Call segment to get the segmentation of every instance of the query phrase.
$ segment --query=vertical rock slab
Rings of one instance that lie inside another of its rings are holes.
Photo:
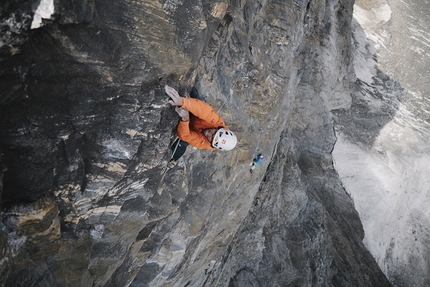
[[[357,81],[351,94],[353,98],[350,109],[336,111],[337,116],[336,125],[338,139],[334,151],[336,166],[346,190],[354,199],[355,205],[362,219],[365,232],[364,242],[394,286],[426,286],[430,284],[428,276],[430,272],[429,257],[430,219],[428,204],[430,199],[428,175],[430,123],[428,115],[429,105],[429,82],[421,79],[428,77],[428,58],[424,55],[429,52],[428,37],[428,19],[423,13],[423,7],[429,7],[425,2],[405,3],[398,1],[380,1],[374,2],[358,1],[354,9],[354,43],[357,48],[355,58],[355,66]]]
[[[273,1],[256,10],[250,9],[247,19],[252,19],[246,27],[258,27],[258,19],[265,19],[262,30],[267,31],[278,28],[288,37],[297,40],[286,46],[284,58],[294,60],[281,71],[285,77],[297,73],[284,92],[291,104],[288,110],[288,120],[282,131],[273,156],[248,214],[241,224],[220,262],[215,264],[206,271],[211,274],[204,281],[199,277],[189,284],[196,286],[269,286],[390,286],[390,282],[378,269],[377,263],[362,243],[364,232],[359,218],[351,199],[345,191],[333,166],[331,153],[336,139],[330,110],[341,107],[348,108],[351,104],[350,81],[355,79],[352,67],[352,48],[349,41],[351,32],[345,28],[351,21],[352,2],[337,3],[320,1],[287,5]],[[260,38],[269,36],[270,40],[258,41],[259,46],[276,43],[269,33],[259,33]],[[276,62],[269,68],[276,75]],[[298,43],[297,54],[291,48],[295,47],[293,43]],[[268,94],[274,90],[265,85]],[[269,51],[270,56],[277,52]],[[285,22],[276,22],[283,18]],[[300,26],[301,20],[305,26]]]

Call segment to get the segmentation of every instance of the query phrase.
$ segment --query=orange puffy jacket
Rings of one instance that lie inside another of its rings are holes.
[[[199,149],[215,150],[209,141],[202,133],[203,129],[216,128],[221,127],[228,130],[222,119],[209,105],[204,102],[197,99],[191,98],[183,98],[183,104],[181,107],[189,111],[193,115],[190,115],[190,121],[185,122],[181,121],[179,122],[177,132],[180,139],[186,142]]]

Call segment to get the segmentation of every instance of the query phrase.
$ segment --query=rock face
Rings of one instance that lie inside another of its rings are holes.
[[[333,153],[337,170],[347,191],[353,197],[355,205],[363,222],[365,233],[365,244],[392,283],[397,286],[430,286],[430,244],[430,215],[428,206],[430,202],[430,183],[428,179],[430,156],[429,142],[430,138],[429,95],[430,83],[422,78],[429,76],[427,55],[430,51],[428,43],[428,28],[430,24],[428,17],[424,16],[423,7],[428,7],[428,3],[420,1],[412,4],[407,4],[400,1],[357,1],[355,9],[354,42],[363,49],[356,50],[355,63],[358,78],[352,93],[353,97],[351,109],[335,111],[336,116],[337,141]],[[363,32],[358,23],[366,30]]]
[[[353,58],[360,45],[352,46],[352,1],[179,1],[54,1],[9,2],[1,12],[2,24],[0,83],[2,92],[0,110],[2,220],[0,235],[0,286],[24,286],[32,282],[38,286],[387,286],[391,284],[363,244],[364,232],[358,214],[333,165],[332,150],[337,139],[334,128],[346,131],[352,121],[342,121],[355,106],[357,88]],[[190,147],[177,166],[166,172],[178,117],[167,103],[164,84],[175,86],[183,96],[195,85],[205,100],[220,114],[239,139],[238,147],[229,153],[196,150]],[[257,153],[263,153],[266,159],[250,173],[250,164]]]

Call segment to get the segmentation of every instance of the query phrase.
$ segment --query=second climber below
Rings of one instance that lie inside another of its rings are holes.
[[[237,138],[234,133],[229,130],[220,116],[213,110],[211,106],[201,100],[197,90],[194,86],[190,93],[191,98],[181,97],[175,89],[166,85],[165,90],[171,99],[169,102],[171,105],[176,106],[175,110],[181,118],[177,128],[178,139],[173,144],[171,148],[173,153],[172,158],[169,163],[169,167],[175,166],[179,158],[184,154],[186,149],[189,144],[199,149],[230,151],[237,145]]]

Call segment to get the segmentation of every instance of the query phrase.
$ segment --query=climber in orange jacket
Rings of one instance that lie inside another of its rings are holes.
[[[233,132],[230,131],[220,116],[207,104],[201,100],[197,89],[193,87],[190,93],[191,98],[187,98],[181,97],[175,89],[166,85],[165,90],[171,99],[169,102],[172,105],[176,106],[175,110],[181,118],[177,128],[178,138],[172,146],[173,155],[169,165],[174,166],[179,158],[185,153],[186,147],[190,144],[199,149],[215,150],[216,149],[227,151],[231,150],[237,145],[237,139]]]

